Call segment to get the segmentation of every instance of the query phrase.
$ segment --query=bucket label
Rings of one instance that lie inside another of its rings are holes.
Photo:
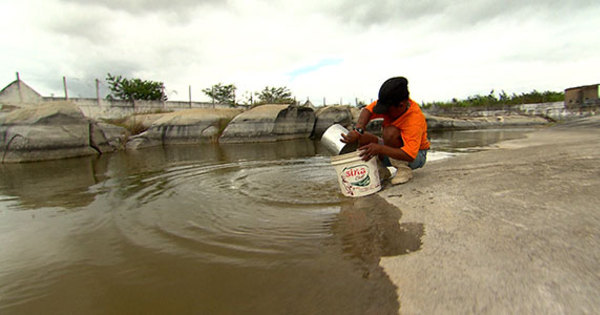
[[[369,174],[369,169],[367,165],[357,165],[355,166],[347,167],[342,170],[341,175],[342,182],[351,186],[360,187],[364,187],[369,186],[371,182]]]
[[[367,161],[363,161],[359,155],[359,152],[356,151],[351,153],[345,154],[332,158],[332,163],[335,167],[337,175],[338,182],[342,192],[345,196],[356,197],[365,196],[376,192],[381,189],[381,185],[379,179],[377,160],[373,158]]]

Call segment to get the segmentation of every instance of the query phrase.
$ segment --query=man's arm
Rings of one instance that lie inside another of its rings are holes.
[[[372,142],[377,142],[377,137],[369,133],[364,133],[366,126],[370,120],[372,115],[370,111],[365,108],[363,108],[355,125],[355,129],[362,129],[363,135],[356,130],[352,130],[347,134],[342,134],[342,138],[341,141],[345,143],[352,143],[358,141],[361,145]]]
[[[355,126],[356,128],[360,128],[364,130],[366,127],[366,126],[370,120],[372,113],[368,110],[365,108],[363,108],[360,113],[359,116],[359,117]]]
[[[373,157],[380,155],[385,155],[393,159],[406,161],[411,162],[415,160],[409,155],[401,148],[397,148],[381,144],[376,143],[369,143],[360,147],[359,148],[361,158],[366,161]]]

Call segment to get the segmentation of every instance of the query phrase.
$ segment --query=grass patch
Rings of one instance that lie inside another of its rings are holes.
[[[133,117],[135,118],[131,119],[126,118],[112,119],[104,119],[104,122],[114,125],[122,127],[129,131],[130,135],[136,135],[141,133],[147,130],[147,126],[146,128],[141,120],[136,120],[134,115]]]

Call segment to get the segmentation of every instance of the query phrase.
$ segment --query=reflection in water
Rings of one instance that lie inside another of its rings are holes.
[[[0,313],[103,313],[120,314],[143,313],[229,313],[302,314],[310,313],[381,314],[396,313],[398,309],[396,289],[378,265],[381,256],[406,254],[420,249],[424,227],[419,223],[400,223],[401,212],[377,196],[354,199],[342,197],[326,152],[315,142],[302,140],[263,144],[176,146],[110,154],[96,157],[0,166]]]
[[[378,258],[382,256],[394,256],[409,253],[420,249],[423,230],[422,224],[414,223],[400,223],[401,212],[378,195],[371,195],[363,198],[351,199],[346,199],[342,202],[338,225],[345,230],[341,233],[348,236],[342,238],[347,240],[347,248],[352,249],[350,252],[359,256],[364,260],[369,261],[374,257]],[[358,254],[352,250],[359,250]],[[363,253],[371,253],[366,255]]]
[[[85,157],[86,158],[71,159],[33,163],[17,164],[0,164],[0,194],[18,199],[20,206],[25,209],[33,209],[43,207],[55,207],[72,208],[85,206],[93,201],[94,195],[87,189],[103,179],[97,178],[96,174],[102,174],[103,165],[95,158]]]
[[[334,230],[342,241],[342,247],[345,254],[350,257],[357,258],[361,261],[364,272],[363,276],[368,277],[376,270],[380,273],[379,261],[381,256],[394,256],[406,254],[419,250],[421,246],[421,238],[424,232],[424,226],[419,223],[400,223],[401,212],[378,195],[371,195],[362,198],[352,199],[346,199],[342,201],[338,220],[334,225]]]
[[[431,143],[433,148],[438,151],[451,152],[472,152],[481,150],[485,147],[501,141],[523,138],[525,134],[534,130],[530,128],[523,128],[521,129],[496,129],[474,130],[442,131],[438,131],[430,132]]]

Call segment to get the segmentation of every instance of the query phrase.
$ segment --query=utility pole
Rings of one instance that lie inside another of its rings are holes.
[[[67,85],[66,78],[67,77],[63,76],[63,80],[64,90],[65,100],[68,100],[68,94]]]
[[[189,85],[189,106],[191,109],[192,105],[192,92],[191,85]]]

